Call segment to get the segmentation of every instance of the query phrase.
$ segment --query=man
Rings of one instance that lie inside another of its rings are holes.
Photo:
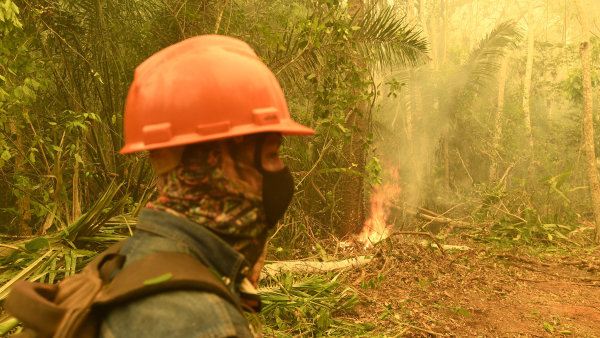
[[[150,150],[150,160],[158,176],[158,193],[140,214],[137,230],[124,244],[120,253],[126,256],[125,266],[152,253],[163,252],[183,252],[201,261],[222,280],[236,300],[243,299],[239,288],[250,285],[256,287],[264,259],[268,234],[282,216],[292,197],[294,185],[292,176],[279,157],[278,151],[283,135],[312,135],[314,131],[291,120],[283,93],[275,77],[246,43],[230,37],[210,35],[191,38],[164,49],[152,56],[138,67],[128,95],[125,111],[125,144],[121,154]],[[101,337],[252,337],[247,321],[234,305],[215,294],[201,291],[180,290],[156,294],[111,310],[105,317],[100,328]]]

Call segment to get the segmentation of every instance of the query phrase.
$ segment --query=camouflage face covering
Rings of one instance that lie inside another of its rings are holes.
[[[252,266],[258,260],[266,242],[269,228],[265,219],[261,195],[256,192],[244,181],[238,178],[226,177],[222,169],[225,147],[215,142],[186,147],[181,160],[176,168],[158,177],[158,197],[153,201],[148,203],[146,207],[156,210],[166,211],[180,215],[211,230],[228,243],[237,251],[243,254]]]

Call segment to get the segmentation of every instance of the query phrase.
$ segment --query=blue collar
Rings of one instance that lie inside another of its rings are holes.
[[[199,224],[182,217],[165,212],[148,209],[143,209],[140,214],[138,222],[137,229],[143,231],[171,239],[175,241],[185,243],[191,251],[192,255],[223,276],[227,277],[232,281],[239,282],[245,275],[239,272],[243,269],[247,271],[248,264],[243,255],[235,250],[227,243],[207,228]]]

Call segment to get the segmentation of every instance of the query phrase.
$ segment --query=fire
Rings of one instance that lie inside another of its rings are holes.
[[[389,171],[388,179],[384,184],[376,186],[373,190],[370,199],[370,217],[366,220],[362,230],[357,240],[365,245],[365,249],[369,247],[389,236],[393,225],[388,225],[386,221],[389,215],[391,202],[398,197],[401,191],[399,184],[398,171],[394,169]]]
[[[362,230],[357,240],[362,243],[367,247],[388,237],[389,235],[389,229],[386,223],[387,213],[384,204],[385,196],[383,187],[376,187],[372,193],[370,201],[370,218],[366,220]]]

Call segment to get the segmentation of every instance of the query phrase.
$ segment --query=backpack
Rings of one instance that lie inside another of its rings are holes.
[[[234,305],[241,313],[242,310],[230,292],[216,275],[200,261],[184,253],[164,252],[149,255],[131,263],[119,271],[126,258],[118,253],[124,241],[116,244],[100,254],[84,268],[82,272],[66,278],[57,284],[48,284],[24,281],[15,283],[4,305],[6,310],[21,321],[26,329],[17,337],[55,337],[66,338],[70,337],[85,338],[96,337],[103,313],[107,310],[128,302],[165,291],[188,289],[210,292],[220,296]]]

